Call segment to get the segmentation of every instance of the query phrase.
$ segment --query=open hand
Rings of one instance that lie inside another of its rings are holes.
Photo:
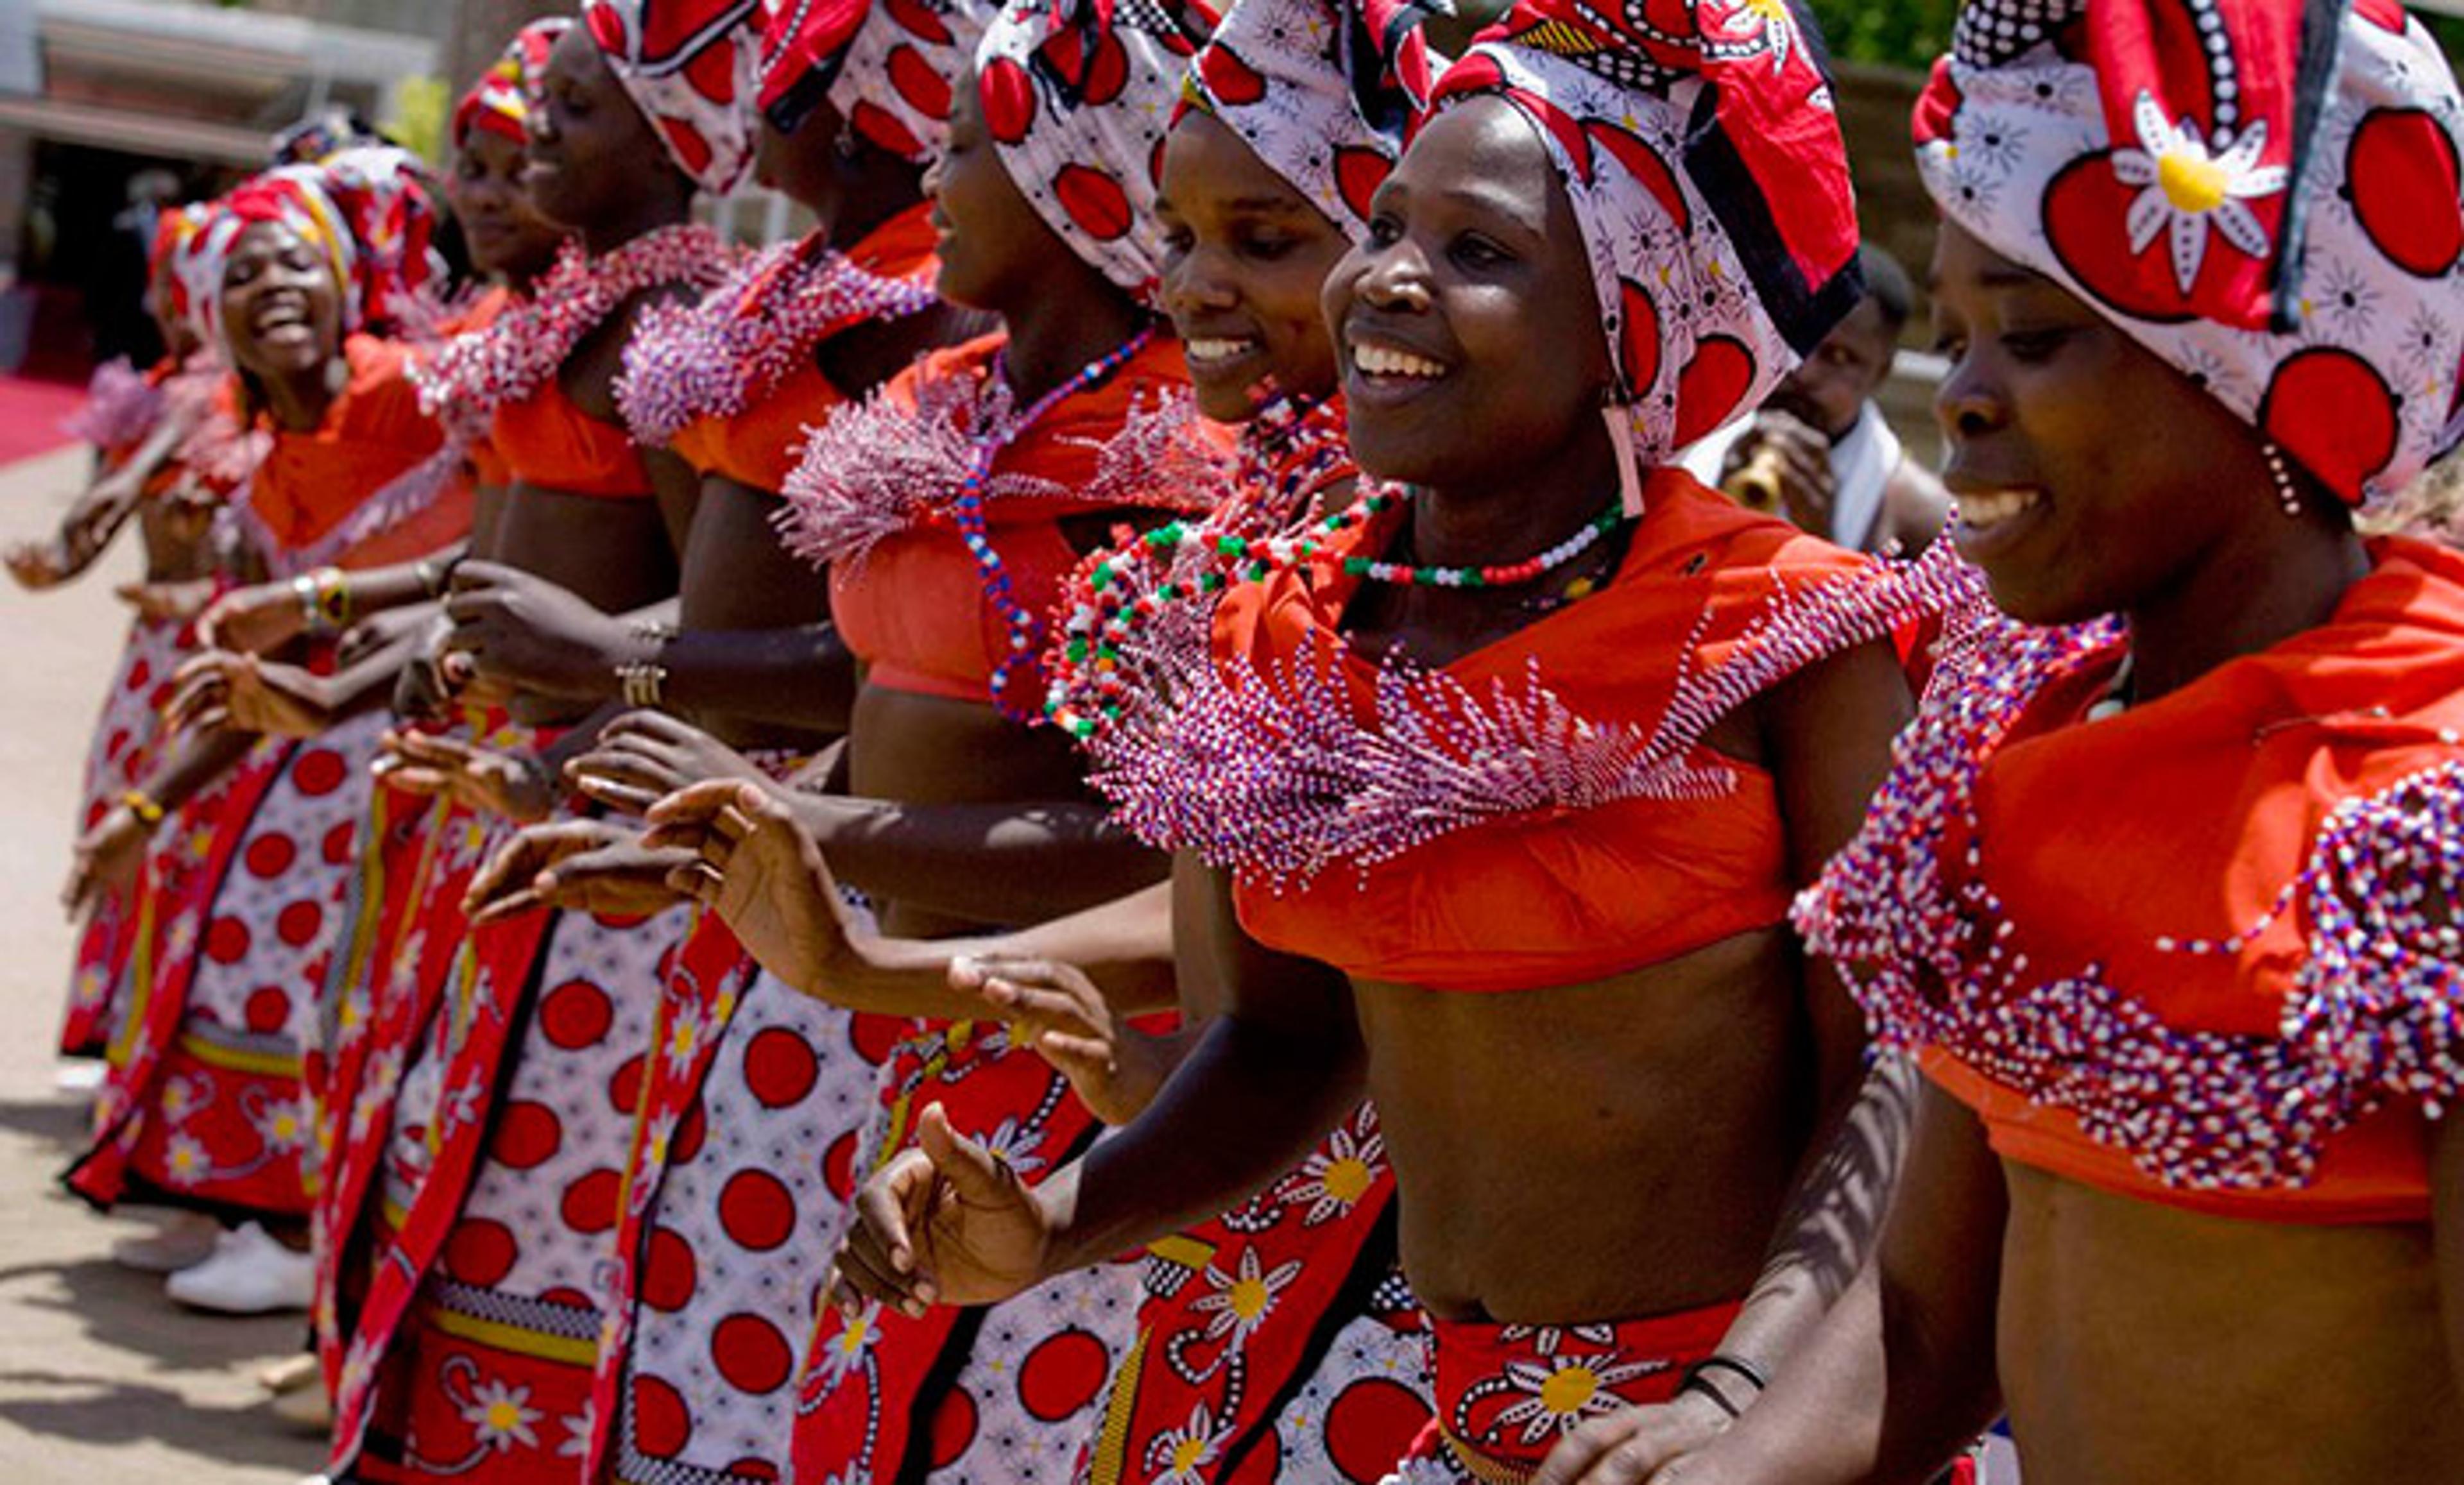
[[[1640,1485],[1672,1477],[1667,1472],[1680,1457],[1703,1449],[1730,1424],[1729,1416],[1712,1401],[1691,1390],[1682,1390],[1666,1403],[1627,1409],[1586,1422],[1558,1444],[1533,1477],[1533,1485]]]
[[[565,763],[565,780],[587,797],[627,814],[641,816],[660,799],[701,782],[724,779],[758,780],[764,776],[751,761],[692,724],[659,711],[633,711],[617,718],[601,732],[591,751]]]
[[[547,819],[558,799],[547,769],[535,754],[492,750],[453,737],[398,729],[385,733],[373,770],[385,784],[412,795],[448,797],[474,812],[531,823]]]
[[[648,846],[687,850],[692,857],[671,876],[671,884],[718,912],[746,950],[767,970],[793,988],[815,994],[856,958],[858,930],[815,839],[798,819],[790,802],[765,783],[722,779],[695,784],[658,802],[650,811]]]
[[[495,922],[537,908],[553,907],[605,914],[642,915],[666,909],[683,899],[669,884],[670,875],[692,859],[691,853],[673,849],[659,851],[645,847],[634,831],[604,820],[573,819],[526,827],[491,858],[472,883],[462,906],[474,927]]]
[[[444,612],[454,627],[445,645],[450,656],[462,656],[474,679],[544,696],[588,701],[614,694],[614,667],[628,658],[631,642],[628,626],[568,591],[537,576],[496,563],[468,559],[455,567]]]
[[[76,844],[71,874],[61,893],[62,906],[72,919],[79,917],[98,898],[107,895],[124,895],[135,885],[152,830],[124,803],[113,807]]]
[[[226,730],[299,738],[316,737],[330,728],[334,720],[332,700],[321,679],[299,667],[261,660],[255,655],[210,649],[185,662],[174,674],[174,693],[165,712],[166,727],[175,732]]]

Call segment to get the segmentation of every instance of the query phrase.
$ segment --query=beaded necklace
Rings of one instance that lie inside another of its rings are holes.
[[[1105,604],[1100,598],[1129,577],[1129,563],[1119,560],[1098,566],[1089,573],[1089,585],[1099,601],[1080,630],[1072,614],[1073,633],[1063,657],[1072,667],[1069,689],[1057,685],[1047,699],[1047,715],[1081,740],[1092,739],[1106,718],[1119,716],[1119,683],[1085,685],[1082,670],[1090,661],[1101,673],[1117,673],[1137,626],[1154,619],[1159,607],[1212,596],[1228,584],[1221,567],[1211,567],[1186,582],[1166,581],[1152,594]],[[1291,535],[1245,535],[1176,520],[1145,535],[1146,559],[1168,567],[1182,547],[1212,548],[1247,582],[1316,563],[1327,555],[1331,539],[1364,526],[1412,498],[1412,486],[1366,481],[1353,504]],[[1350,556],[1340,557],[1340,570],[1350,577],[1393,585],[1463,589],[1511,586],[1531,582],[1577,558],[1628,520],[1621,497],[1568,536],[1538,555],[1511,563],[1466,566],[1423,565]],[[1088,690],[1094,705],[1074,705],[1069,690]]]
[[[973,460],[952,504],[949,518],[976,562],[986,597],[1002,619],[1008,649],[990,678],[991,700],[997,710],[1013,720],[1032,721],[1037,713],[1008,701],[1013,673],[1036,663],[1043,630],[1043,621],[1017,599],[1007,567],[990,540],[984,508],[986,488],[1001,453],[1054,407],[1069,398],[1103,384],[1151,343],[1155,332],[1152,324],[1142,327],[1128,341],[1085,367],[1014,417],[1000,418],[973,434]],[[1006,349],[995,358],[987,385],[1006,386]]]
[[[457,338],[412,370],[424,410],[465,438],[483,431],[499,407],[521,403],[546,386],[582,340],[630,296],[664,285],[686,284],[707,290],[723,281],[735,255],[714,229],[689,223],[649,232],[604,255],[592,256],[569,239],[530,299],[515,304],[490,325]]]
[[[615,386],[616,403],[638,443],[663,448],[687,426],[705,418],[737,418],[807,362],[817,345],[860,322],[906,318],[939,302],[931,282],[879,275],[842,251],[809,243],[780,244],[754,256],[729,282],[694,305],[659,305],[646,312],[625,354],[625,368]]]

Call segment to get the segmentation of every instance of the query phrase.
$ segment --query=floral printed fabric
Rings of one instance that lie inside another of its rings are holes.
[[[1998,252],[2054,279],[2254,425],[2345,501],[2391,494],[2455,440],[2459,354],[2464,352],[2464,210],[2457,195],[2464,116],[2453,76],[2426,30],[2391,0],[2358,0],[2306,55],[2303,10],[2289,0],[1992,0],[1969,8],[1915,114],[1914,129],[1923,179],[1947,215]]]
[[[585,0],[582,18],[620,81],[661,140],[676,166],[704,189],[722,196],[739,185],[753,163],[753,108],[758,89],[758,0]]]

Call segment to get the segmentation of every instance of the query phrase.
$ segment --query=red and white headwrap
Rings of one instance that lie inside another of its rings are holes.
[[[1161,149],[1185,66],[1206,37],[1211,15],[1180,9],[1170,0],[1011,0],[986,32],[976,55],[983,120],[1010,177],[1047,224],[1111,282],[1143,298],[1151,295],[1160,272],[1161,240],[1153,213]]]
[[[583,20],[623,86],[658,135],[676,165],[701,187],[717,195],[734,190],[749,170],[754,154],[753,110],[759,88],[759,38],[756,29],[761,0],[583,0]]]
[[[947,136],[953,92],[966,73],[994,9],[988,0],[764,0],[769,13],[763,46],[761,110],[781,132],[794,133],[820,102],[826,101],[851,127],[873,144],[913,162],[923,163],[938,154]]]
[[[1938,63],[1913,120],[1921,174],[1946,215],[1997,252],[2061,284],[2251,424],[2343,500],[2354,502],[2395,491],[2455,441],[2459,355],[2464,355],[2464,206],[2458,206],[2464,114],[2453,75],[2429,33],[2392,0],[2354,0],[2349,6],[2279,0],[1978,0],[1960,17],[1951,55]]]
[[[415,154],[391,144],[349,148],[321,163],[322,186],[344,217],[353,248],[352,283],[358,325],[386,331],[422,317],[413,304],[445,277],[445,267],[432,243],[438,227],[437,193],[429,167]]]
[[[1365,230],[1371,199],[1398,158],[1407,125],[1429,93],[1425,47],[1417,44],[1417,27],[1429,11],[1419,6],[1361,5],[1360,0],[1237,0],[1191,66],[1181,107],[1205,112],[1233,129],[1271,170],[1293,186],[1346,233],[1357,239]]]
[[[284,227],[323,252],[339,288],[344,330],[386,330],[411,310],[409,301],[435,282],[443,268],[431,246],[437,219],[426,169],[418,158],[393,145],[350,148],[316,165],[288,165],[252,177],[223,199],[187,251],[179,255],[179,272],[193,300],[202,336],[209,346],[220,350],[220,300],[225,264],[233,246],[250,227],[270,223]]]
[[[1770,0],[1670,0],[1604,11],[1582,0],[1523,0],[1436,83],[1439,108],[1480,95],[1501,95],[1537,125],[1584,236],[1633,444],[1631,464],[1649,469],[1754,406],[1863,296],[1852,186],[1829,80],[1790,10]]]
[[[452,139],[458,149],[475,129],[495,133],[519,145],[527,145],[531,103],[555,43],[574,23],[567,17],[548,17],[526,25],[457,106],[452,122]]]
[[[173,272],[184,250],[210,221],[210,206],[202,202],[163,208],[158,214],[148,257],[148,284],[163,282],[169,272],[167,310],[174,316],[185,318],[188,312],[186,289],[178,274]]]

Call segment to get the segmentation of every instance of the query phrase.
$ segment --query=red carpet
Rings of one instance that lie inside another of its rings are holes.
[[[0,376],[0,467],[56,449],[75,442],[59,426],[84,403],[83,386]]]

